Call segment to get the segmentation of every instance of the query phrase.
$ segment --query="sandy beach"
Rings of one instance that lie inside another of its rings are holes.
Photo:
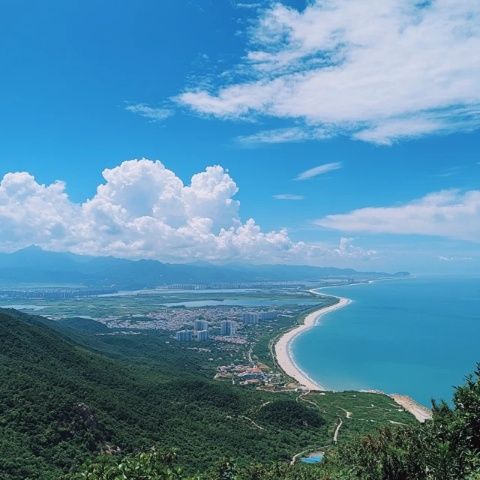
[[[342,308],[351,303],[350,299],[343,297],[335,297],[340,300],[335,304],[327,307],[320,308],[306,316],[303,324],[296,327],[281,336],[275,345],[275,354],[278,365],[286,374],[297,381],[298,383],[312,391],[325,391],[329,390],[327,387],[313,380],[303,371],[298,366],[295,362],[291,349],[292,342],[297,335],[310,329],[319,324],[322,317],[327,314],[338,309]],[[417,402],[410,397],[398,394],[387,394],[400,406],[411,413],[420,422],[424,422],[431,418],[431,410]],[[361,390],[372,393],[384,394],[386,393],[376,390]],[[312,293],[319,295],[314,289]]]
[[[280,367],[286,374],[294,379],[303,386],[313,391],[324,391],[328,390],[325,386],[313,380],[304,372],[297,365],[294,360],[291,349],[291,344],[295,337],[318,324],[323,316],[331,312],[344,307],[350,303],[350,299],[342,297],[336,297],[340,300],[336,304],[326,307],[322,307],[306,316],[303,324],[296,327],[281,336],[275,345],[275,354],[277,362]]]
[[[428,420],[432,419],[432,411],[423,405],[417,402],[409,396],[398,394],[388,394],[395,402],[406,410],[410,412],[419,422],[423,423]]]

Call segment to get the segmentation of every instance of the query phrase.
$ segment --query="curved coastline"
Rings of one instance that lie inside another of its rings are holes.
[[[295,380],[301,385],[312,391],[325,391],[329,390],[326,386],[313,380],[299,367],[295,361],[292,350],[292,342],[298,335],[310,329],[319,324],[321,318],[325,315],[331,312],[347,306],[352,301],[348,298],[329,295],[340,300],[333,305],[322,307],[307,315],[304,320],[303,324],[295,327],[287,332],[279,338],[275,345],[275,357],[280,368],[289,376]],[[311,292],[319,295],[316,291]]]
[[[292,348],[292,342],[298,335],[314,327],[320,323],[320,318],[331,312],[344,307],[353,301],[348,298],[331,295],[326,296],[337,298],[339,301],[333,305],[319,308],[305,317],[304,323],[291,329],[279,338],[274,347],[276,360],[279,366],[287,375],[295,380],[301,385],[310,391],[324,392],[333,390],[315,381],[311,378],[299,367],[294,358]],[[412,414],[418,421],[422,423],[432,418],[432,411],[409,396],[398,394],[387,394],[378,390],[359,390],[365,392],[382,394],[387,395],[391,398],[401,407]],[[317,292],[317,288],[309,291],[316,295],[324,295]]]

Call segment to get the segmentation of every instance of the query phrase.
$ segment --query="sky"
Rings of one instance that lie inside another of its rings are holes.
[[[177,262],[207,261],[217,263],[280,263],[351,267],[363,270],[406,270],[416,273],[476,273],[480,267],[480,3],[471,1],[343,0],[261,2],[245,0],[106,0],[58,1],[4,0],[0,6],[0,147],[0,251],[12,251],[34,244],[49,250]]]

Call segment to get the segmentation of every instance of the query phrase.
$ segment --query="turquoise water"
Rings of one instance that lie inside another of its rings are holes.
[[[300,458],[300,461],[307,464],[312,464],[321,463],[323,460],[323,455],[316,455],[318,456],[314,456],[304,457]]]
[[[476,363],[480,361],[480,278],[416,278],[325,289],[321,292],[349,297],[353,303],[324,317],[321,324],[296,338],[292,346],[295,359],[299,366],[315,380],[334,390],[359,389],[376,389],[391,393],[407,394],[428,406],[432,398],[450,401],[452,396],[452,387],[463,383],[466,374],[472,372]]]

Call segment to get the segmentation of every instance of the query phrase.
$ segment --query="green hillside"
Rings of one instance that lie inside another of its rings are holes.
[[[480,480],[480,365],[473,375],[467,378],[466,384],[455,389],[453,409],[445,404],[433,405],[433,419],[424,424],[408,425],[391,425],[366,436],[360,436],[331,451],[324,463],[317,466],[290,465],[285,463],[273,465],[263,464],[236,465],[233,461],[225,461],[216,467],[194,476],[175,466],[175,456],[171,453],[163,453],[154,449],[135,455],[120,457],[104,456],[84,468],[81,473],[72,475],[72,480],[279,480]]]
[[[289,461],[293,455],[306,448],[331,444],[332,433],[338,414],[337,408],[324,412],[305,401],[298,401],[298,394],[272,394],[234,387],[228,384],[212,381],[207,358],[166,344],[164,335],[99,336],[91,333],[91,325],[77,322],[54,323],[40,317],[33,317],[13,311],[1,311],[0,316],[0,469],[4,479],[57,478],[60,473],[74,470],[86,460],[103,452],[134,452],[156,445],[178,449],[178,462],[190,471],[210,467],[224,457],[234,457],[239,463]],[[86,328],[87,332],[79,332],[78,327]]]
[[[394,462],[389,468],[402,468],[414,458],[458,469],[474,461],[478,452],[479,385],[474,381],[457,395],[467,407],[451,412],[445,405],[438,408],[433,426],[418,427],[408,413],[398,411],[389,398],[381,395],[350,393],[329,394],[269,393],[211,380],[208,355],[170,345],[165,334],[137,335],[103,335],[87,321],[54,322],[4,309],[0,314],[0,476],[1,480],[58,479],[69,473],[75,478],[104,479],[135,479],[188,478],[199,473],[202,479],[311,479],[315,478],[428,479],[421,476],[388,476],[379,462]],[[294,455],[317,450],[329,451],[326,464],[322,468],[289,464]],[[183,470],[176,478],[159,472],[171,469],[172,456],[158,453],[176,451],[175,464]],[[145,476],[123,475],[124,468],[157,472]],[[338,447],[333,444],[333,434],[341,419],[342,425]],[[425,445],[437,447],[428,456],[420,457],[417,452],[427,450]],[[377,435],[377,427],[394,427]],[[441,443],[435,443],[438,435],[443,435]],[[456,478],[451,476],[427,478]]]

